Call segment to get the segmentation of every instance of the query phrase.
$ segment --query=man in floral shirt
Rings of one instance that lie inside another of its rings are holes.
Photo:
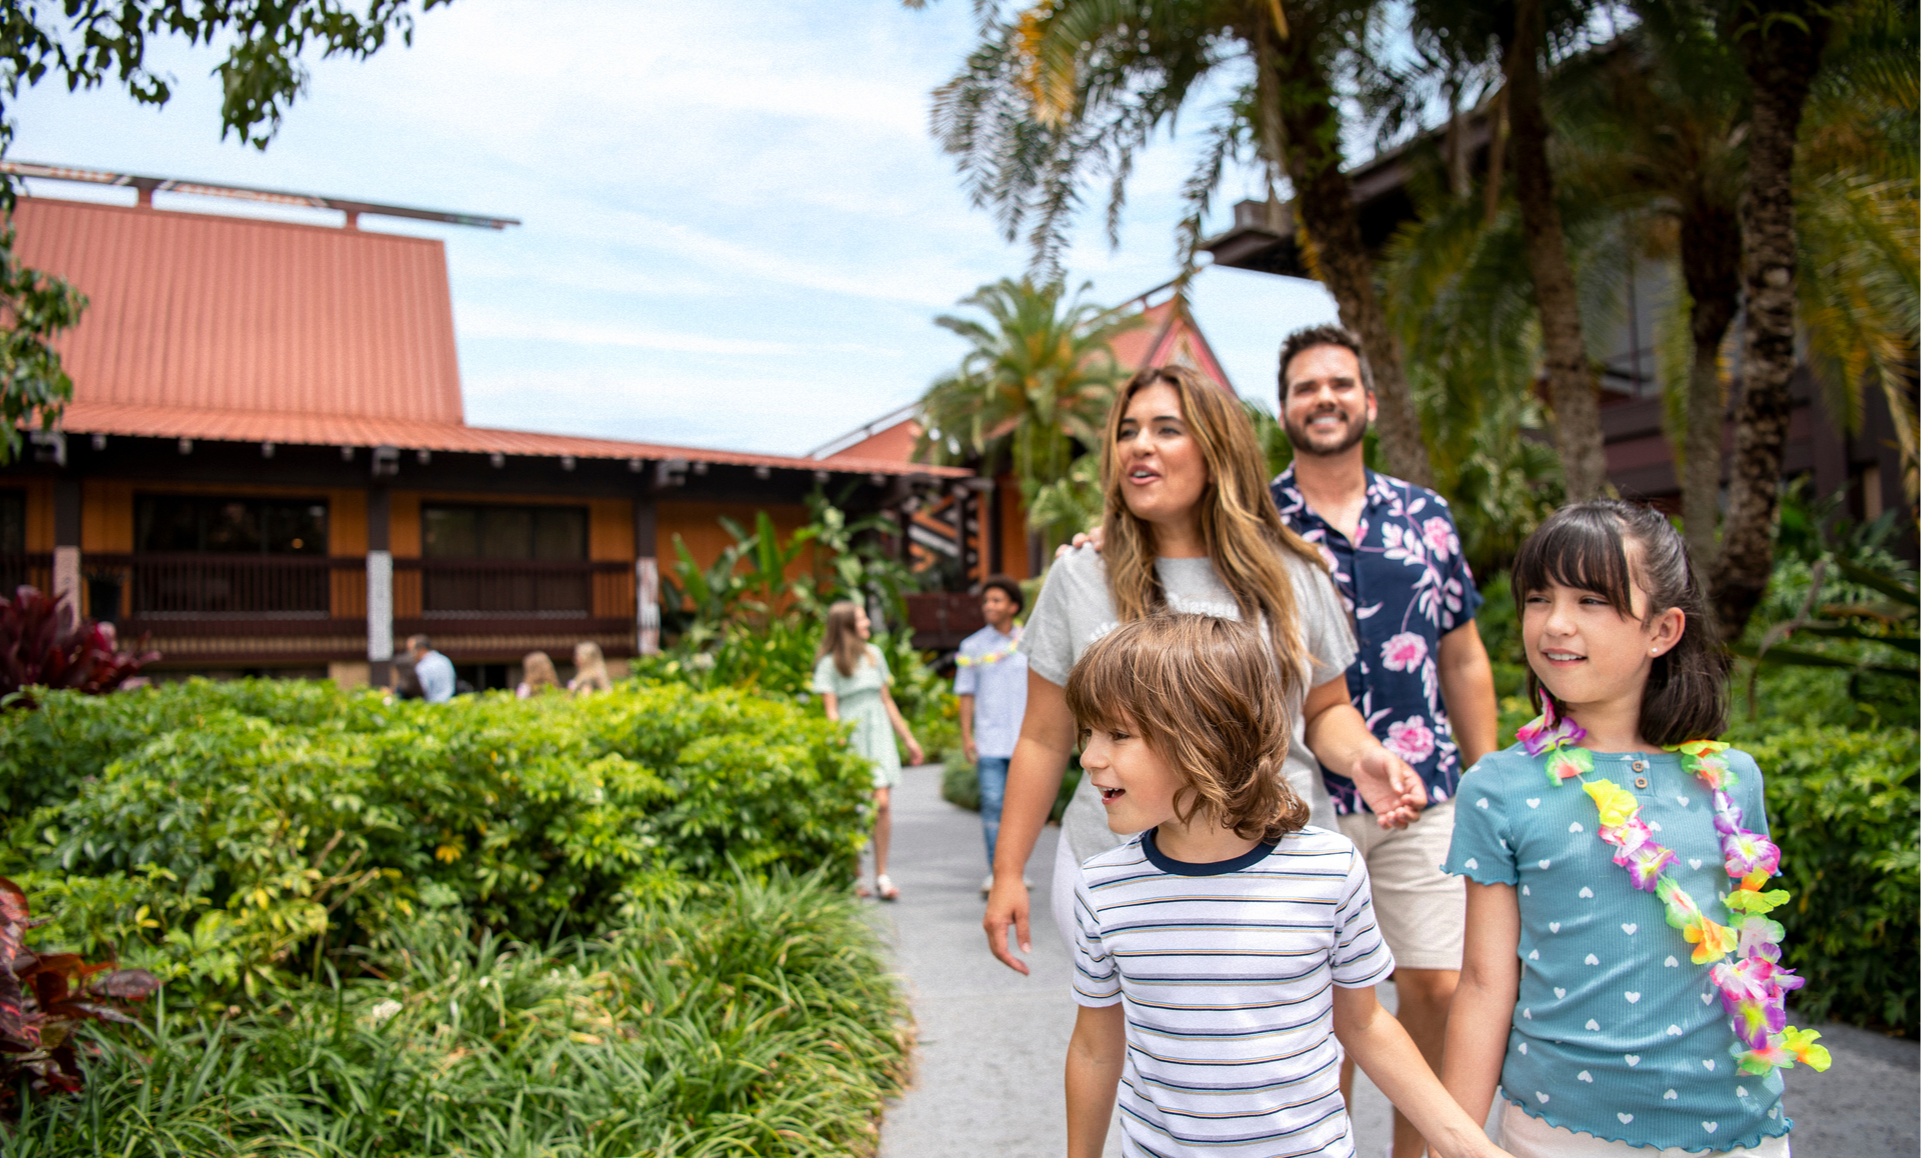
[[[1281,351],[1281,417],[1296,457],[1270,488],[1284,521],[1323,552],[1351,615],[1361,654],[1347,672],[1349,695],[1378,738],[1422,776],[1430,803],[1416,822],[1401,830],[1380,828],[1348,778],[1323,771],[1344,832],[1366,857],[1378,923],[1395,959],[1400,1020],[1438,1073],[1446,1022],[1462,958],[1465,899],[1461,879],[1441,873],[1452,835],[1455,788],[1464,770],[1495,745],[1496,713],[1491,669],[1473,618],[1481,602],[1445,501],[1432,491],[1365,468],[1362,439],[1377,410],[1357,339],[1339,326],[1323,325],[1292,333]],[[1395,1158],[1419,1158],[1424,1142],[1409,1122],[1395,1113]],[[1351,1093],[1352,1061],[1343,1070],[1343,1093]]]

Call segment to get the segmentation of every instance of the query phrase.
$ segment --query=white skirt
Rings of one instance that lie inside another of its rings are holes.
[[[1509,1101],[1502,1114],[1500,1146],[1516,1158],[1672,1158],[1710,1158],[1705,1154],[1676,1147],[1660,1148],[1634,1146],[1622,1141],[1602,1140],[1591,1134],[1573,1132],[1530,1115]],[[1754,1158],[1790,1158],[1788,1135],[1766,1139],[1755,1148],[1741,1147],[1712,1153]]]

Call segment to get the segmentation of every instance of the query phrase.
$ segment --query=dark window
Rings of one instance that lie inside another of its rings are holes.
[[[587,511],[581,507],[537,506],[429,505],[422,509],[422,555],[428,563],[423,572],[423,613],[430,618],[577,618],[592,614],[591,575],[583,565],[587,558]]]
[[[22,554],[26,551],[25,538],[25,516],[26,500],[23,491],[0,491],[0,554]]]
[[[209,497],[203,496],[145,495],[136,497],[136,550],[143,552],[172,552],[325,556],[327,552],[328,506],[320,500]]]
[[[0,490],[0,595],[11,599],[19,586],[35,583],[35,578],[26,558],[25,529],[26,500],[24,492],[13,490]],[[44,585],[50,580],[43,578],[38,581]]]
[[[433,505],[422,508],[424,558],[566,561],[579,561],[587,559],[587,511],[578,507],[456,506]]]
[[[132,566],[132,613],[139,618],[326,618],[330,613],[330,574],[323,560],[328,551],[328,507],[324,500],[176,495],[137,495],[135,501],[135,548],[142,557]],[[118,592],[94,591],[95,607],[119,603]]]

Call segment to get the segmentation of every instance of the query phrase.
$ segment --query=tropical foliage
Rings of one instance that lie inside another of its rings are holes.
[[[936,381],[920,401],[919,417],[923,430],[918,451],[932,462],[984,460],[984,474],[994,475],[1002,461],[1010,461],[1026,505],[1067,483],[1088,449],[1096,447],[1121,373],[1109,345],[1115,337],[1142,324],[1138,313],[1118,313],[1067,295],[1063,283],[1025,278],[984,285],[960,303],[984,312],[986,320],[944,314],[935,321],[970,344],[955,372]],[[1069,534],[1087,524],[1061,521],[1068,517],[1057,496],[1042,510],[1056,513],[1030,519],[1031,526],[1058,539],[1062,525]]]
[[[710,565],[702,567],[676,535],[677,561],[662,583],[662,604],[673,637],[663,654],[634,661],[635,673],[705,689],[734,688],[796,704],[806,704],[828,605],[846,598],[883,611],[873,643],[882,650],[895,679],[892,695],[927,752],[936,752],[958,728],[955,699],[912,643],[904,597],[916,587],[916,579],[886,547],[899,525],[878,514],[853,519],[821,494],[810,497],[811,521],[784,540],[766,512],[759,513],[752,533],[729,518],[720,521],[733,540]]]
[[[645,907],[619,928],[596,935],[523,944],[475,928],[449,910],[428,911],[354,973],[277,986],[251,1001],[207,1013],[174,985],[161,990],[138,1035],[101,1033],[88,1040],[90,1083],[78,1096],[35,1101],[9,1126],[8,1154],[38,1158],[191,1154],[219,1158],[270,1155],[571,1155],[618,1158],[636,1154],[809,1156],[872,1155],[882,1101],[902,1090],[910,1044],[904,997],[888,973],[884,951],[845,888],[779,871],[765,881],[725,877],[702,899]]]
[[[144,969],[116,969],[113,962],[88,962],[78,954],[36,952],[27,945],[27,932],[36,925],[26,893],[15,883],[0,876],[0,1118],[14,1117],[22,1088],[73,1093],[83,1089],[86,1080],[79,1063],[73,1031],[87,1020],[135,1024],[129,1001],[143,1000],[159,987],[159,979]]]
[[[321,976],[329,966],[349,972],[363,951],[384,946],[425,908],[456,907],[486,927],[522,939],[612,927],[657,899],[684,895],[738,867],[761,875],[782,864],[849,880],[862,839],[869,770],[819,714],[733,690],[698,692],[683,684],[627,685],[588,699],[468,696],[440,706],[337,690],[325,683],[194,681],[105,698],[48,692],[40,712],[12,714],[0,734],[0,783],[11,817],[0,865],[54,919],[41,936],[92,954],[114,946],[123,962],[208,987],[258,992],[292,975]]]
[[[11,600],[0,598],[0,698],[0,706],[32,707],[34,702],[30,687],[74,689],[93,694],[109,692],[131,680],[144,665],[158,659],[158,652],[120,650],[115,639],[100,624],[76,615],[69,601],[52,599],[30,586],[21,586]]]
[[[260,1154],[294,1139],[328,1153],[545,1151],[830,1154],[871,1151],[873,1114],[901,1077],[903,1005],[845,889],[868,824],[870,770],[818,712],[737,691],[631,681],[588,699],[469,696],[438,706],[298,681],[189,682],[107,696],[45,691],[38,711],[8,713],[0,730],[0,793],[8,818],[0,865],[23,893],[0,892],[0,950],[17,943],[28,895],[45,923],[11,975],[32,980],[26,1015],[87,1074],[79,1095],[18,1106],[8,1152]],[[99,1017],[162,981],[135,1037],[69,1025],[75,1001]],[[116,973],[80,962],[111,951],[128,967]]]
[[[1187,211],[1177,231],[1180,265],[1191,272],[1207,209],[1230,163],[1256,160],[1272,186],[1292,185],[1308,270],[1325,282],[1367,354],[1380,398],[1382,450],[1395,473],[1425,484],[1429,468],[1399,355],[1386,326],[1342,156],[1337,76],[1364,43],[1371,4],[1332,0],[1283,4],[1272,0],[1044,0],[1005,17],[998,5],[981,5],[980,38],[953,79],[935,92],[934,129],[976,203],[994,211],[1010,241],[1025,231],[1037,271],[1057,277],[1067,231],[1091,186],[1104,185],[1109,238],[1114,239],[1136,155],[1181,113],[1208,117],[1203,153],[1181,190]],[[1224,102],[1208,103],[1223,83],[1232,95]]]

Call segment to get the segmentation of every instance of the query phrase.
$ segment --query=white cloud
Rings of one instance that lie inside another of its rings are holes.
[[[584,324],[576,321],[549,318],[495,307],[474,307],[458,313],[459,332],[467,340],[513,340],[627,348],[679,353],[753,356],[791,355],[804,352],[881,354],[890,352],[857,343],[822,342],[809,344],[721,337],[700,334],[662,331],[634,326]]]
[[[895,0],[848,0],[822,7],[722,0],[692,6],[656,0],[470,0],[421,15],[412,48],[395,44],[368,62],[314,61],[312,86],[266,153],[218,141],[218,87],[206,77],[218,54],[155,40],[156,61],[178,77],[175,102],[158,114],[111,90],[71,94],[45,83],[17,102],[17,157],[521,217],[526,224],[503,233],[369,217],[364,227],[439,238],[447,249],[469,418],[491,424],[797,453],[913,398],[959,357],[959,341],[930,323],[980,284],[1024,271],[1027,252],[1002,240],[990,215],[973,208],[926,127],[931,88],[950,77],[974,39],[971,5],[955,0],[908,12]],[[1179,187],[1195,155],[1191,137],[1159,142],[1139,159],[1118,251],[1102,236],[1102,190],[1094,188],[1071,255],[1070,281],[1094,280],[1089,301],[1118,303],[1172,276]],[[1319,289],[1234,271],[1208,271],[1194,283],[1196,315],[1239,387],[1262,392],[1285,331],[1333,314]],[[1253,189],[1234,173],[1219,206]]]

